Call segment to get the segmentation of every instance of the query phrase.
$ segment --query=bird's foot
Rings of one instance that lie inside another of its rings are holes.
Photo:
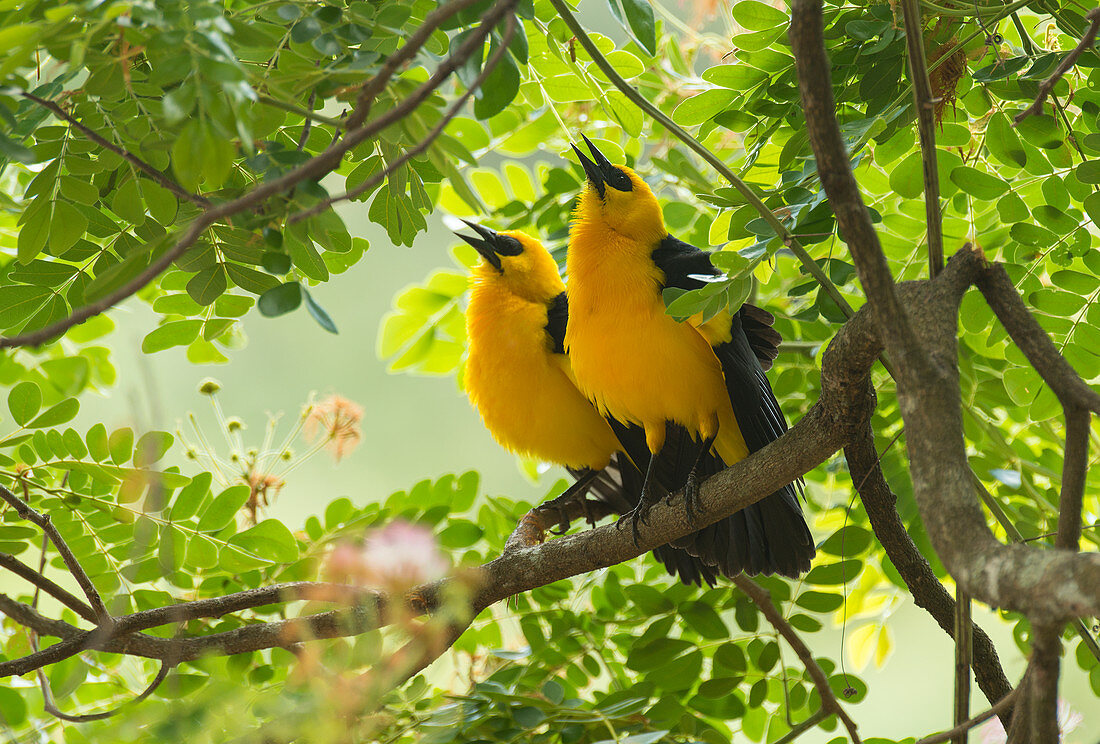
[[[697,523],[696,515],[703,511],[700,500],[700,485],[695,471],[693,468],[688,476],[683,489],[685,504],[685,508],[689,523],[693,525]]]
[[[539,506],[534,510],[540,514],[555,513],[557,517],[557,526],[549,529],[552,534],[559,536],[565,534],[570,527],[569,507],[579,502],[583,511],[587,524],[594,526],[596,521],[591,509],[591,503],[586,497],[584,493],[579,494],[567,492],[561,496]]]
[[[649,526],[649,514],[651,505],[643,499],[631,512],[622,516],[616,523],[616,527],[621,529],[629,519],[632,530],[632,537],[635,547],[639,545],[641,536],[639,523]]]

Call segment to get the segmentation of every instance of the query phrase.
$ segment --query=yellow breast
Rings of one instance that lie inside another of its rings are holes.
[[[464,378],[467,394],[496,440],[512,452],[549,462],[579,468],[601,469],[607,465],[618,444],[609,426],[575,387],[569,376],[568,363],[564,355],[552,353],[546,333],[546,307],[517,297],[500,286],[480,284],[472,291],[467,316],[469,354]]]

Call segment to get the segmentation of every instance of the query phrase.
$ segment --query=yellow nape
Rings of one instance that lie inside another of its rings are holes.
[[[665,227],[659,202],[650,187],[631,169],[625,166],[615,166],[630,179],[632,190],[622,191],[605,185],[603,197],[589,181],[585,186],[574,214],[574,227],[591,222],[601,222],[614,231],[637,242],[639,249],[654,248],[668,233]]]
[[[495,439],[507,449],[521,455],[576,468],[604,469],[619,445],[609,426],[573,385],[565,354],[555,353],[546,331],[548,303],[565,289],[554,261],[541,243],[519,232],[502,233],[521,240],[525,248],[519,256],[501,256],[503,272],[484,262],[476,268],[466,317],[469,342],[465,379],[466,392]]]

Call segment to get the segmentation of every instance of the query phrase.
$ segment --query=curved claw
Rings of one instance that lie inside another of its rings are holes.
[[[685,501],[685,508],[689,523],[695,525],[697,521],[696,518],[697,511],[700,511],[700,487],[694,470],[692,470],[688,477],[683,490]]]

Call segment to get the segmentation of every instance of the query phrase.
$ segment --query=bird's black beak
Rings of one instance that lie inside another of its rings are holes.
[[[591,185],[596,189],[600,197],[603,198],[605,191],[605,180],[602,172],[599,166],[591,160],[575,145],[571,144],[571,146],[578,157],[581,164]]]
[[[591,153],[596,166],[598,167],[605,182],[609,179],[615,170],[615,166],[604,156],[586,136],[582,134],[582,137]]]
[[[461,220],[481,237],[477,238],[458,233],[454,233],[474,248],[482,257],[488,263],[499,271],[503,272],[502,263],[497,248],[499,235],[496,231],[465,220]]]

